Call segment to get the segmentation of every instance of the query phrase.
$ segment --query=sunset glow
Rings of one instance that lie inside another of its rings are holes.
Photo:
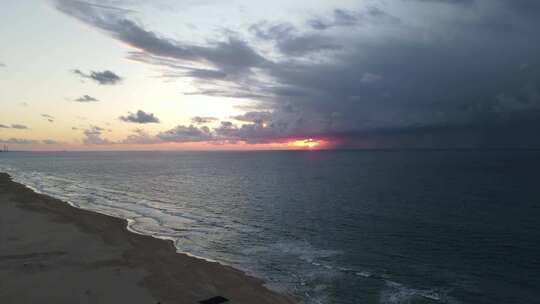
[[[0,0],[0,197],[0,283],[0,303],[226,303],[245,304],[516,303],[540,303],[540,247],[540,193],[536,184],[540,177],[540,0]]]
[[[331,1],[229,1],[39,0],[0,1],[0,17],[7,26],[0,28],[4,43],[0,49],[0,144],[15,150],[212,150],[321,149],[492,147],[518,147],[538,148],[540,73],[538,51],[540,43],[531,29],[538,28],[539,18],[532,18],[528,3],[540,13],[539,0],[426,0],[394,1],[386,6],[376,1],[335,0]],[[514,30],[510,41],[506,31],[498,32],[487,25],[509,17],[505,25]],[[467,10],[473,2],[481,2],[486,14]],[[485,38],[471,44],[473,34]],[[419,44],[427,56],[417,56]],[[456,71],[456,61],[464,68]]]
[[[315,149],[320,147],[322,143],[322,141],[315,140],[311,138],[308,139],[292,141],[288,143],[288,146],[292,147],[303,148],[311,149]]]

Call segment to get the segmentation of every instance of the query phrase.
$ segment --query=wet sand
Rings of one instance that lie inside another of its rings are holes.
[[[276,293],[265,288],[262,281],[230,267],[177,253],[172,242],[128,232],[125,220],[75,208],[62,201],[35,192],[18,183],[13,182],[7,174],[0,173],[0,303],[132,303],[194,303],[217,296],[222,296],[230,300],[231,304],[297,303],[292,297]]]

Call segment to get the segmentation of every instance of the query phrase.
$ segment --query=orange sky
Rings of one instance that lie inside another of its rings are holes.
[[[244,143],[228,144],[218,144],[202,142],[196,143],[166,143],[143,145],[117,144],[103,145],[68,144],[54,145],[34,145],[6,144],[10,150],[29,151],[121,151],[173,151],[177,150],[196,151],[207,151],[226,150],[230,151],[253,150],[318,150],[331,148],[331,143],[325,140],[302,139],[281,143],[259,144],[248,144]]]

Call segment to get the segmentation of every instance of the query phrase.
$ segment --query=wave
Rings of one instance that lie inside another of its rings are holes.
[[[226,213],[214,215],[213,210],[197,210],[188,208],[162,197],[149,197],[157,193],[139,193],[101,185],[98,181],[87,180],[75,174],[73,178],[34,171],[26,171],[0,162],[0,170],[9,173],[15,181],[25,185],[36,192],[55,197],[75,207],[92,211],[127,220],[127,229],[135,233],[173,241],[178,252],[209,261],[216,262],[236,268],[265,281],[268,288],[280,292],[292,293],[302,296],[306,304],[320,304],[333,303],[332,291],[339,280],[373,280],[378,284],[384,282],[380,295],[380,304],[395,304],[408,303],[418,298],[437,303],[452,303],[444,290],[428,289],[415,289],[390,280],[390,276],[386,273],[380,274],[374,269],[362,269],[346,265],[345,251],[321,248],[303,239],[289,240],[280,239],[276,241],[274,235],[261,242],[261,228],[255,225],[228,218]],[[220,233],[232,233],[244,236],[244,243],[225,248],[210,248],[214,238],[220,237]]]
[[[326,277],[325,281],[330,281],[339,271],[331,265],[326,264],[322,265],[323,269],[312,267],[291,270],[283,267],[276,271],[269,271],[259,265],[259,259],[253,257],[266,254],[275,259],[280,257],[286,260],[299,260],[310,266],[317,265],[318,260],[328,258],[341,253],[338,251],[317,249],[306,241],[292,242],[286,241],[267,246],[247,246],[242,254],[253,258],[245,259],[237,259],[232,252],[229,259],[220,259],[209,255],[204,245],[193,240],[197,234],[204,235],[212,235],[211,229],[218,227],[229,230],[235,230],[229,225],[223,225],[216,222],[207,222],[210,217],[201,218],[184,210],[180,210],[174,203],[162,200],[157,201],[138,193],[128,192],[92,184],[82,180],[66,178],[34,171],[24,171],[8,165],[0,163],[0,171],[10,174],[14,181],[22,184],[36,192],[59,199],[75,207],[127,220],[127,229],[135,233],[173,241],[178,252],[209,261],[216,262],[236,268],[252,276],[262,279],[267,287],[278,292],[293,293],[304,296],[306,303],[326,303],[328,284],[319,284],[313,287],[309,286],[310,281],[317,280]],[[248,228],[240,232],[249,232]]]
[[[124,219],[128,221],[127,229],[135,233],[173,241],[176,244],[180,236],[177,229],[170,228],[180,226],[187,227],[195,222],[194,217],[182,216],[178,213],[170,214],[163,209],[154,207],[149,199],[134,193],[129,193],[117,190],[89,184],[84,182],[33,171],[29,172],[24,172],[5,164],[0,164],[0,171],[8,173],[14,181],[24,185],[35,192],[59,199],[74,207],[99,213],[118,218]],[[182,251],[177,247],[178,251],[204,260],[215,261],[205,256]],[[185,231],[192,231],[188,227]]]
[[[381,293],[380,298],[380,304],[394,304],[411,303],[415,300],[424,299],[436,303],[447,303],[458,304],[455,300],[448,296],[448,290],[434,289],[418,289],[405,286],[402,284],[392,281],[386,281],[385,287]]]

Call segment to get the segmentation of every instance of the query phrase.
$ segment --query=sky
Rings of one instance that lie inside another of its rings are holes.
[[[0,29],[0,143],[22,150],[159,150],[399,148],[540,148],[540,0],[285,0],[263,1],[239,0],[158,0],[154,1],[132,0],[2,0],[0,4],[0,17],[4,25]]]

